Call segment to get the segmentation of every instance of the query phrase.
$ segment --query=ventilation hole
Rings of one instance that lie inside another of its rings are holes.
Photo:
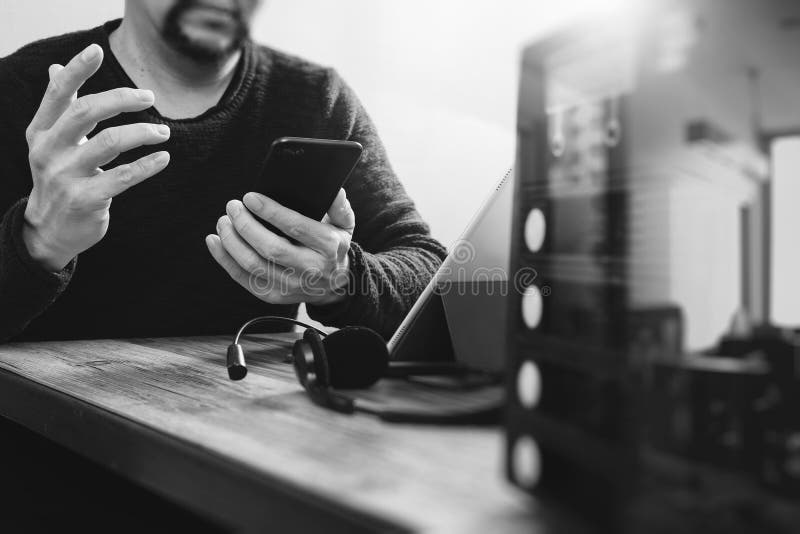
[[[522,295],[522,311],[523,319],[528,328],[533,329],[539,325],[542,317],[542,296],[538,287],[534,286],[529,286]]]
[[[527,247],[532,252],[537,252],[542,248],[546,233],[546,221],[543,213],[539,208],[534,208],[529,213],[526,219],[524,230],[524,236]]]
[[[517,376],[517,395],[520,403],[524,408],[529,409],[535,408],[539,401],[541,394],[541,375],[537,366],[531,361],[525,361],[519,369]]]
[[[515,480],[520,486],[529,490],[533,489],[538,484],[541,474],[541,454],[538,446],[531,436],[521,436],[514,444],[512,452],[512,472]]]

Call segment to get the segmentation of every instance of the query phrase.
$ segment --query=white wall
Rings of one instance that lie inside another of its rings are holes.
[[[62,0],[0,0],[0,56],[5,56],[25,44],[38,39],[96,26],[105,21],[121,16],[124,2],[120,0],[80,0],[76,1]]]
[[[587,0],[570,2],[567,9],[544,0],[506,0],[495,2],[459,0],[269,0],[254,23],[253,34],[257,40],[338,69],[362,99],[378,127],[396,170],[438,238],[448,245],[454,241],[489,190],[513,162],[518,52],[522,43],[584,6],[600,1]],[[0,56],[38,38],[94,26],[122,14],[122,0],[1,0],[0,5]]]
[[[800,293],[800,279],[797,274],[800,270],[800,253],[797,246],[797,230],[800,219],[797,208],[797,202],[800,197],[800,177],[797,172],[800,167],[800,137],[782,138],[773,143],[772,152],[774,159],[774,167],[772,197],[772,239],[771,304],[771,319],[779,325],[800,325],[800,303],[797,298]]]

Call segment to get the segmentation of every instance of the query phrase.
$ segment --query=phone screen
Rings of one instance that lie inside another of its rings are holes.
[[[339,190],[344,184],[360,159],[363,148],[358,142],[320,139],[284,137],[272,142],[263,170],[253,190],[269,197],[284,206],[315,220],[321,220],[335,199]],[[284,233],[269,228],[282,236]]]

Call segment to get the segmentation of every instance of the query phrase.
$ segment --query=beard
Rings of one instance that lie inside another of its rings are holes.
[[[177,0],[167,13],[162,30],[162,36],[171,47],[188,58],[201,63],[216,63],[225,59],[242,47],[244,41],[249,38],[249,25],[240,1],[234,2],[229,11],[225,12],[230,16],[232,28],[225,29],[227,41],[225,44],[211,43],[201,39],[193,38],[183,27],[182,20],[186,14],[201,3],[196,0]],[[207,28],[211,30],[223,31],[224,29],[210,23]]]

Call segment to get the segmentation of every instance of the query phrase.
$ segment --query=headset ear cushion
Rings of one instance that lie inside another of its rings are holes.
[[[366,388],[377,382],[386,372],[389,361],[388,349],[385,341],[379,334],[367,328],[359,327],[347,327],[330,334],[322,341],[326,353],[330,380],[329,384],[335,388],[346,389]]]
[[[309,328],[304,332],[303,341],[307,342],[313,355],[313,369],[317,386],[325,388],[331,386],[330,373],[330,368],[326,348],[320,335],[316,330]]]

